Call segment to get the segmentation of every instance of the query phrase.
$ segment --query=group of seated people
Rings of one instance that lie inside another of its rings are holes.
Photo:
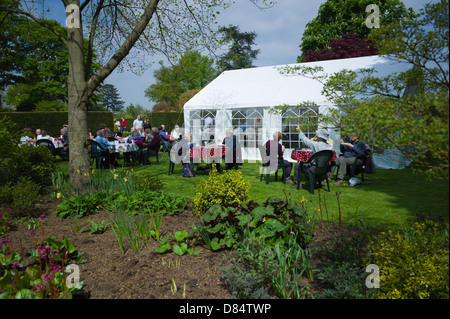
[[[192,138],[192,134],[184,134],[178,141],[172,148],[172,151],[176,153],[182,164],[182,177],[192,177],[196,175],[194,169],[197,165],[197,170],[208,169],[212,168],[213,163],[209,163],[205,166],[201,166],[192,159],[189,154],[191,149],[195,146],[200,147],[203,143],[203,139],[194,144]],[[213,146],[220,146],[225,147],[225,153],[221,158],[225,160],[225,169],[227,170],[233,168],[237,169],[238,165],[242,165],[242,154],[240,144],[236,136],[231,128],[227,128],[225,131],[225,136],[222,141],[218,140],[218,144]],[[222,169],[220,163],[215,162],[215,165],[219,173]]]
[[[53,155],[59,155],[64,161],[68,161],[69,155],[69,146],[68,129],[68,125],[63,125],[60,131],[60,136],[56,137],[62,142],[62,147],[57,147],[53,144],[53,140],[52,136],[48,135],[47,130],[38,128],[35,131],[34,137],[29,128],[25,128],[24,131],[25,134],[20,138],[20,144],[26,144],[35,145],[40,144],[39,140],[46,140],[50,142],[45,144],[49,149]]]
[[[189,156],[189,150],[198,144],[193,143],[191,134],[182,134],[177,124],[170,136],[162,124],[159,128],[154,127],[143,129],[143,127],[133,128],[126,142],[137,144],[138,150],[131,152],[124,152],[126,166],[139,160],[140,164],[148,164],[148,156],[156,155],[162,149],[169,152],[176,145],[175,150],[182,161],[182,177],[193,177],[195,173],[193,160]],[[308,163],[293,163],[283,158],[285,148],[280,142],[282,138],[282,132],[275,132],[272,139],[264,144],[269,161],[275,163],[279,166],[284,165],[286,182],[296,188],[300,178],[299,174],[314,174],[315,166]],[[341,156],[332,162],[331,170],[326,178],[331,182],[336,169],[339,168],[336,185],[342,184],[349,165],[356,163],[362,164],[361,155],[367,154],[368,146],[356,136],[351,136],[348,141],[340,140]],[[225,138],[217,143],[226,147],[227,152],[225,156],[225,169],[236,168],[242,163],[242,157],[240,143],[230,127],[225,133]],[[324,129],[318,129],[313,139],[309,139],[300,129],[298,133],[299,142],[311,150],[311,155],[324,150],[333,150],[333,146],[329,142],[329,132]],[[110,144],[114,144],[115,137],[111,135],[109,129],[100,129],[95,139],[106,150]],[[110,164],[117,165],[114,157]]]
[[[176,125],[170,136],[163,125],[158,128],[155,127],[143,129],[140,125],[137,129],[133,126],[130,130],[131,133],[126,140],[127,143],[132,143],[136,144],[137,148],[130,151],[123,153],[125,165],[134,165],[138,160],[141,165],[146,165],[150,163],[147,157],[157,155],[161,148],[161,146],[165,149],[169,151],[174,141],[178,141],[181,137],[180,131],[178,125]],[[100,144],[100,154],[106,156],[107,152],[110,160],[109,165],[112,167],[118,167],[117,154],[109,152],[109,147],[115,145],[115,141],[121,138],[119,132],[112,131],[105,126],[107,125],[100,123],[95,139],[92,135],[91,138]]]
[[[326,178],[331,182],[336,169],[339,168],[337,179],[334,185],[341,185],[347,172],[347,168],[353,164],[362,165],[364,156],[366,157],[370,148],[356,136],[352,136],[347,140],[340,139],[340,147],[341,155],[335,161],[331,162],[331,168]],[[284,163],[285,171],[285,179],[287,184],[292,184],[291,188],[297,188],[297,184],[300,180],[299,174],[315,174],[315,166],[310,163],[296,163],[294,169],[294,175],[293,180],[290,176],[293,168],[293,163],[284,159],[283,156],[285,149],[280,142],[282,135],[280,132],[274,132],[272,140],[267,141],[265,145],[268,156],[273,155],[268,159],[274,163],[277,163],[279,168]],[[313,139],[309,139],[300,129],[299,134],[299,139],[305,146],[311,150],[311,156],[319,151],[328,150],[333,150],[333,146],[327,142],[329,139],[329,134],[327,130],[323,129],[318,129]],[[300,183],[299,188],[303,188]]]

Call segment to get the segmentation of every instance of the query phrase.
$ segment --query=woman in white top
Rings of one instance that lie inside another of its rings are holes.
[[[315,141],[309,139],[299,130],[299,138],[307,147],[311,149],[312,155],[320,151],[327,150],[331,150],[333,149],[332,145],[328,144],[327,141],[329,137],[328,131],[324,129],[320,129],[316,131]],[[294,178],[298,183],[299,179],[299,173],[314,173],[314,166],[303,163],[303,168],[302,172],[300,172],[300,164],[299,162],[295,164],[294,174]],[[296,183],[291,187],[296,189]],[[301,189],[301,184],[300,187]]]
[[[181,136],[180,131],[180,129],[178,125],[175,125],[174,129],[171,133],[170,135],[173,140],[173,141],[177,141],[179,140]]]
[[[52,140],[51,136],[47,135],[47,134],[46,130],[42,129],[41,131],[41,135],[38,135],[36,140],[44,139],[51,140]]]

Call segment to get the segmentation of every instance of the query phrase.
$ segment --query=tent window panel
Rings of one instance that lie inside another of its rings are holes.
[[[216,115],[216,111],[204,110],[199,110],[191,113],[190,118],[190,125],[192,132],[193,136],[193,140],[199,142],[203,145],[210,142],[214,137],[214,132]]]
[[[255,109],[240,109],[232,112],[232,124],[235,134],[239,134],[239,139],[243,147],[257,147],[258,143],[259,134],[262,134],[263,114],[263,110]]]
[[[309,107],[305,108],[291,108],[285,111],[282,115],[282,125],[283,131],[282,144],[285,148],[298,149],[304,147],[299,139],[299,127],[302,127],[302,131],[309,139],[313,138],[318,127],[318,107]]]

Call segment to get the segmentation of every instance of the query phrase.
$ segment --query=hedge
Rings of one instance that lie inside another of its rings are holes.
[[[184,122],[184,112],[150,112],[147,114],[142,114],[141,119],[149,118],[149,121],[152,127],[157,127],[158,129],[161,124],[164,124],[166,129],[170,133],[173,129],[176,124],[181,128]],[[129,131],[133,125],[134,119],[127,118],[127,131]]]
[[[15,123],[19,129],[30,128],[33,133],[38,128],[45,129],[50,136],[60,136],[60,131],[64,124],[68,124],[68,114],[67,110],[62,112],[4,112],[0,113],[1,119],[5,116]],[[107,127],[114,129],[113,113],[108,111],[88,111],[88,127],[93,135],[95,135],[100,123],[105,123]]]

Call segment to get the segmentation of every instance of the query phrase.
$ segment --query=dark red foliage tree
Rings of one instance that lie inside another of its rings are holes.
[[[161,102],[159,103],[154,105],[152,111],[155,112],[173,112],[177,111],[177,107],[175,104],[175,106],[170,102]]]
[[[378,53],[376,48],[374,46],[372,41],[368,40],[361,39],[357,33],[353,31],[343,34],[341,38],[335,39],[331,39],[327,46],[330,48],[326,48],[319,50],[311,50],[307,51],[303,59],[304,62],[320,61],[337,59],[358,57],[374,55]]]

